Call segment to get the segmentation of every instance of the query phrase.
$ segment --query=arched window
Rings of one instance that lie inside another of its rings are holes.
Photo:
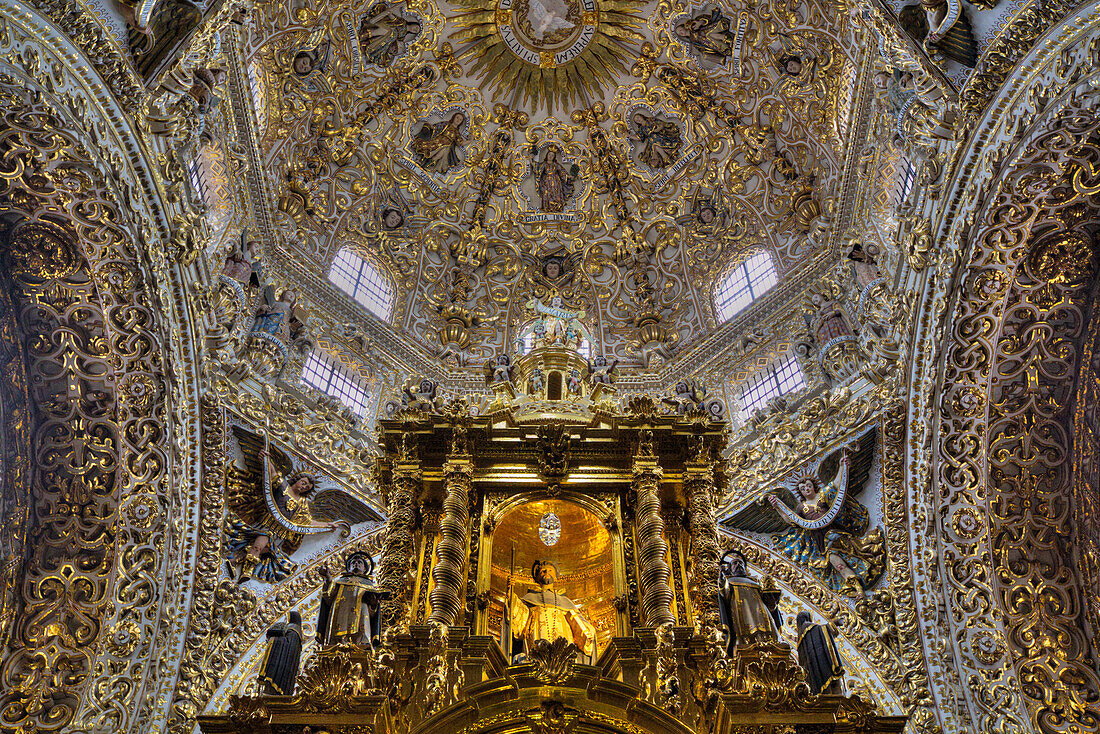
[[[330,395],[338,399],[354,411],[360,418],[365,416],[370,398],[365,384],[359,374],[347,366],[340,363],[329,353],[322,349],[316,348],[311,351],[302,370],[301,381],[306,384]]]
[[[741,403],[746,415],[750,415],[759,408],[763,408],[770,399],[804,388],[806,384],[804,375],[794,355],[789,352],[778,358],[769,366],[753,374],[746,383],[741,395]]]
[[[342,248],[334,260],[328,276],[331,281],[350,296],[358,303],[382,320],[387,320],[392,312],[394,289],[390,279],[378,269],[348,248]]]
[[[769,253],[759,251],[732,269],[715,291],[715,305],[720,321],[727,321],[743,310],[777,283],[777,275]]]

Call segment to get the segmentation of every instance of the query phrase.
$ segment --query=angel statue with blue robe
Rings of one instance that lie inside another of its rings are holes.
[[[870,521],[868,510],[856,499],[849,483],[850,456],[845,448],[834,478],[823,487],[814,473],[807,473],[796,481],[796,505],[791,509],[777,493],[768,494],[767,501],[787,527],[772,538],[773,545],[783,554],[812,571],[834,590],[860,595],[881,577],[885,564],[885,550],[881,527],[868,532]],[[861,464],[869,464],[869,456],[865,456]]]

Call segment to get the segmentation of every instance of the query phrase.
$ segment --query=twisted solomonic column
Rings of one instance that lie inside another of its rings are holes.
[[[440,525],[440,538],[436,551],[436,562],[432,569],[433,589],[430,595],[431,613],[429,622],[452,626],[457,624],[462,607],[461,595],[465,592],[466,578],[466,561],[469,544],[469,512],[468,499],[471,486],[472,463],[468,455],[452,455],[444,465],[445,496],[443,506],[443,514]]]
[[[670,587],[671,571],[665,559],[668,552],[668,547],[663,534],[664,526],[660,512],[659,484],[663,474],[655,456],[640,454],[634,457],[633,470],[633,488],[635,495],[637,544],[643,618],[647,627],[655,627],[665,623],[675,624],[675,619],[671,611],[673,593]]]
[[[713,502],[715,482],[712,464],[708,461],[688,461],[685,466],[684,484],[688,502],[688,513],[692,539],[691,572],[691,585],[692,605],[695,612],[697,623],[704,626],[715,626],[719,623],[717,606],[718,586],[718,566],[720,550],[717,540],[717,527]]]
[[[393,483],[388,504],[389,515],[384,535],[379,572],[379,586],[391,593],[391,599],[383,603],[382,618],[385,627],[401,623],[407,613],[410,563],[414,553],[414,535],[416,516],[415,505],[421,483],[421,468],[418,459],[397,459],[393,468]]]

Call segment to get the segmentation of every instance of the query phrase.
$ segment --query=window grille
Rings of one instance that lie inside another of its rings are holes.
[[[765,368],[750,376],[742,393],[741,400],[745,415],[750,415],[756,410],[763,407],[773,398],[804,388],[806,384],[804,375],[794,355],[788,353]]]
[[[777,283],[777,275],[770,256],[762,251],[756,253],[732,269],[717,289],[715,295],[715,307],[721,321],[727,321],[742,311]]]
[[[306,384],[338,399],[354,411],[359,417],[365,417],[369,400],[369,395],[359,375],[348,367],[336,361],[327,351],[315,348],[311,351],[302,370],[301,381]]]
[[[388,320],[392,310],[394,294],[394,288],[389,278],[371,264],[347,248],[342,248],[338,253],[329,272],[329,280],[353,298],[358,303],[382,320]]]

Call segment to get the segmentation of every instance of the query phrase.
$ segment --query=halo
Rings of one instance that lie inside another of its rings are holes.
[[[287,487],[293,486],[298,480],[305,478],[309,479],[311,483],[311,492],[317,490],[318,484],[317,476],[310,472],[303,470],[299,470],[293,472],[286,477]]]
[[[790,475],[785,485],[797,498],[798,496],[797,486],[804,480],[809,479],[817,486],[820,484],[816,471],[808,468],[800,468]]]
[[[345,557],[345,570],[347,571],[352,559],[357,558],[361,558],[364,562],[366,569],[365,575],[369,577],[372,575],[375,569],[375,564],[373,559],[368,553],[361,551],[356,551]]]

